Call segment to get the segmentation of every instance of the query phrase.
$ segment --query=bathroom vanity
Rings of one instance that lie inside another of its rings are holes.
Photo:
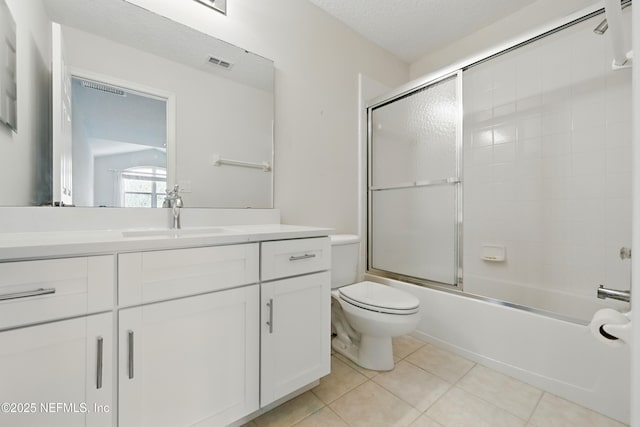
[[[327,229],[277,225],[187,228],[178,232],[163,230],[117,230],[3,234],[0,239],[0,401],[4,405],[0,414],[0,425],[94,426],[222,426],[232,424],[315,382],[330,371],[330,246]]]

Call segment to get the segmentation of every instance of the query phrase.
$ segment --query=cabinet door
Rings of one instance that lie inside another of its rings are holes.
[[[330,277],[328,272],[315,274],[286,279],[262,284],[261,359],[261,406],[263,407],[284,396],[330,373]]]
[[[7,331],[0,333],[0,402],[6,403],[0,413],[0,425],[16,427],[27,426],[68,427],[83,426],[112,426],[112,373],[113,349],[112,334],[113,328],[112,315],[108,313]]]
[[[258,409],[259,349],[259,285],[246,287],[120,310],[119,318],[119,427],[139,427],[224,426]]]

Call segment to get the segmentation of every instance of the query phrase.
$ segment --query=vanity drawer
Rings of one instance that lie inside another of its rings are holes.
[[[0,329],[5,329],[30,324],[109,310],[113,308],[114,296],[114,256],[83,257],[62,259],[25,261],[0,263]]]
[[[262,251],[261,268],[263,281],[292,276],[322,271],[330,269],[331,263],[331,249],[330,240],[327,236],[318,238],[298,239],[267,242],[262,243]]]
[[[231,288],[259,282],[259,249],[257,243],[225,246],[195,248],[119,254],[118,259],[118,298],[120,306],[129,306]]]

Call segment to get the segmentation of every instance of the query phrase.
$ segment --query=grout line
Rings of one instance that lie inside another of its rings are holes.
[[[294,427],[298,425],[306,419],[318,412],[324,408],[328,406],[323,402],[323,406],[312,412],[308,414],[298,421],[291,425],[291,427]],[[320,400],[319,397],[318,400]]]
[[[490,405],[527,423],[528,423],[532,415],[540,401],[542,396],[544,393],[541,389],[536,389],[543,392],[538,399],[534,408],[530,415],[526,418],[522,418],[520,415],[516,414],[505,408],[496,404],[487,397],[479,395],[473,392],[467,390],[461,387],[457,387],[462,391]],[[456,382],[456,386],[462,379],[462,378]],[[530,385],[526,383],[522,384]]]
[[[533,416],[537,410],[542,400],[542,399],[547,392],[542,390],[541,389],[542,392],[537,402],[527,420],[527,424],[530,424],[531,420],[533,417]]]
[[[328,407],[328,409],[332,411],[339,419],[345,423],[345,425],[352,427],[351,426],[351,424],[337,413],[337,412],[332,409],[333,408]]]

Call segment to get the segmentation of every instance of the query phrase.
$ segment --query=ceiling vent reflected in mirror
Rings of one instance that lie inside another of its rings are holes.
[[[104,84],[92,81],[86,80],[81,80],[82,87],[96,90],[124,97],[126,95],[125,91],[119,88]]]
[[[196,1],[225,15],[226,15],[226,0],[194,0]]]
[[[212,64],[220,67],[226,69],[231,69],[233,66],[233,64],[227,61],[211,56],[208,58],[208,62]]]

